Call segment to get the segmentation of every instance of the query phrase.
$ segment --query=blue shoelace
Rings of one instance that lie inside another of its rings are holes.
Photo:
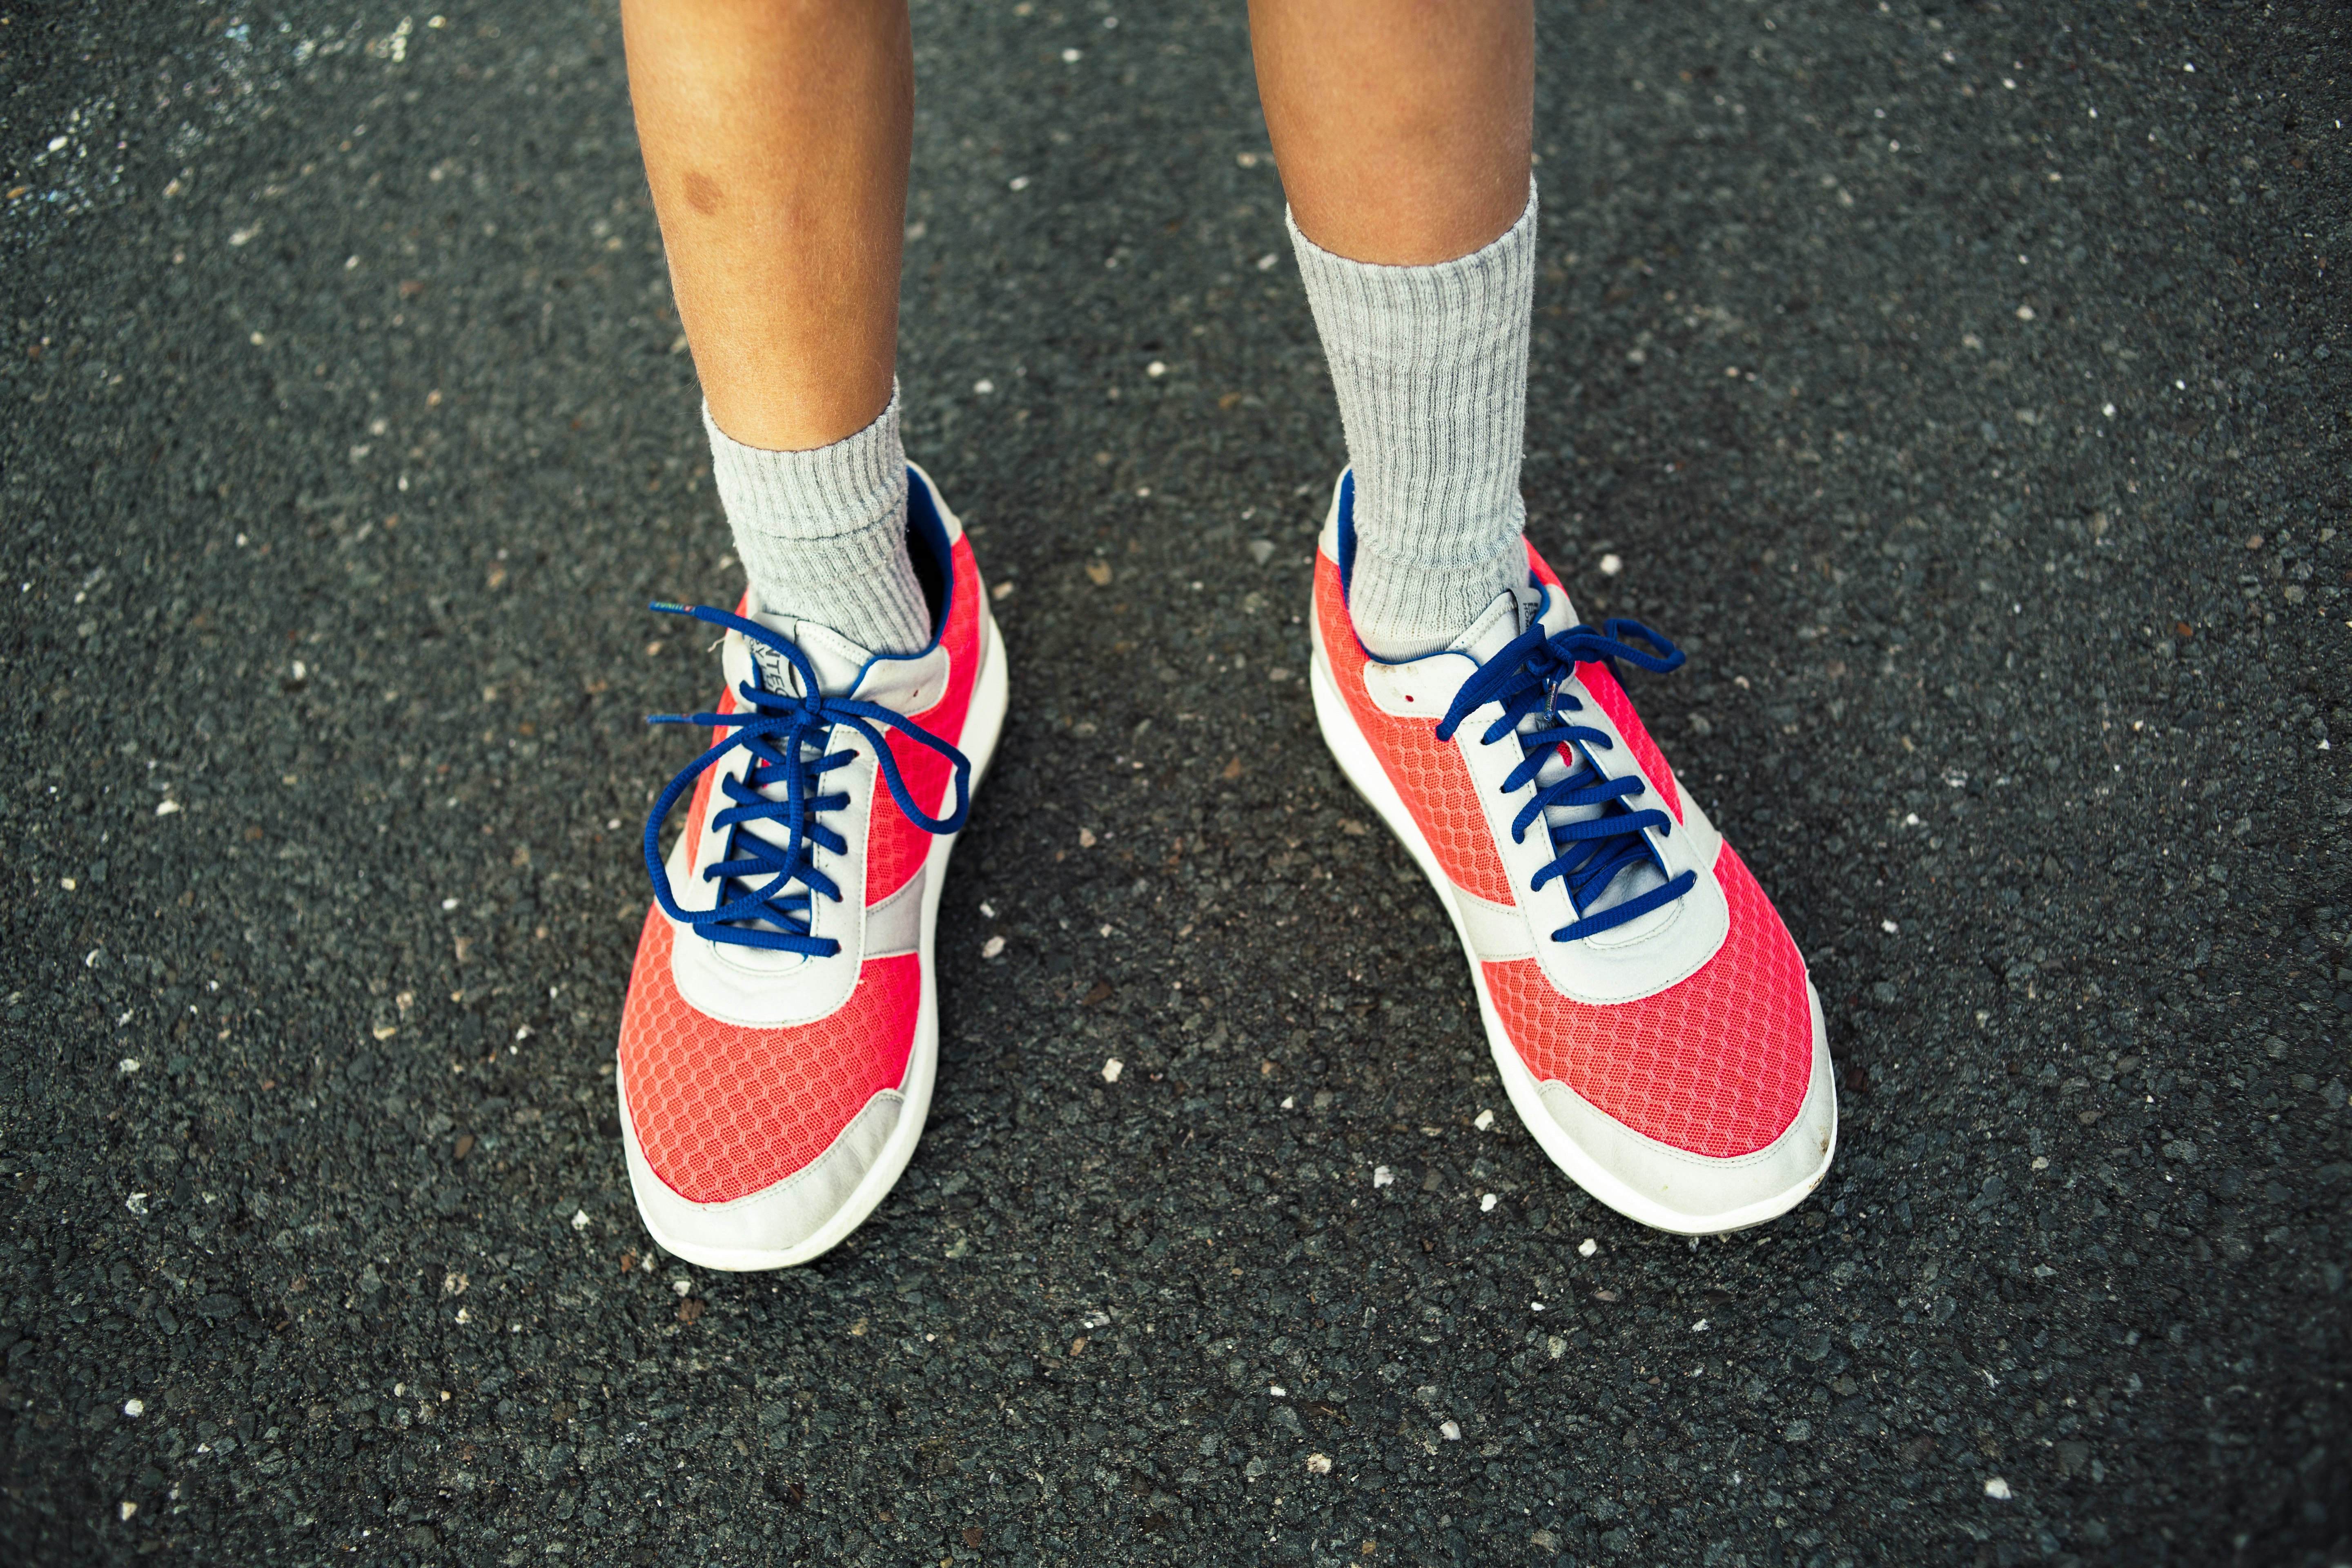
[[[1493,744],[1538,714],[1546,723],[1521,735],[1526,755],[1501,785],[1507,795],[1534,780],[1559,746],[1574,762],[1565,776],[1536,793],[1514,819],[1511,831],[1517,843],[1549,807],[1603,807],[1601,814],[1589,820],[1546,827],[1558,856],[1536,873],[1530,889],[1564,878],[1577,910],[1589,910],[1619,875],[1643,863],[1664,871],[1641,834],[1649,827],[1666,837],[1674,827],[1669,813],[1652,807],[1635,810],[1626,801],[1649,790],[1639,775],[1605,778],[1589,753],[1615,744],[1604,731],[1563,717],[1582,709],[1581,700],[1562,691],[1579,662],[1623,661],[1661,674],[1679,668],[1687,657],[1662,637],[1631,619],[1612,618],[1598,630],[1582,624],[1548,637],[1538,622],[1486,661],[1465,683],[1434,734],[1446,742],[1472,713],[1491,700],[1502,703],[1503,712],[1486,730],[1483,741]],[[1677,900],[1696,884],[1695,873],[1686,869],[1665,882],[1554,931],[1552,940],[1568,942],[1607,931]],[[1637,637],[1654,652],[1629,645],[1627,637]]]
[[[969,811],[971,763],[961,751],[890,709],[868,701],[820,695],[814,665],[793,643],[751,620],[713,609],[656,603],[651,608],[739,631],[791,663],[804,696],[762,689],[756,678],[739,684],[737,711],[653,716],[648,722],[700,725],[729,738],[704,750],[665,787],[652,806],[644,836],[644,854],[662,911],[708,940],[825,958],[839,952],[839,942],[810,934],[814,897],[842,899],[840,888],[814,864],[814,849],[845,852],[846,840],[820,818],[850,805],[847,793],[821,794],[823,775],[855,760],[854,751],[817,753],[834,725],[848,725],[867,740],[892,797],[909,820],[933,835],[960,832]],[[722,859],[703,870],[704,879],[719,882],[719,903],[709,912],[688,912],[677,900],[658,847],[660,828],[681,798],[688,798],[700,774],[740,747],[752,759],[743,777],[719,781],[731,805],[713,814],[712,826],[729,831]],[[954,769],[956,805],[951,816],[934,819],[913,802],[881,728],[893,729],[946,758]],[[782,845],[742,829],[752,822],[778,825]],[[784,797],[771,801],[763,793],[782,783]]]

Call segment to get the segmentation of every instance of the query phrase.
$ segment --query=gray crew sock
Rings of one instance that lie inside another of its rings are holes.
[[[907,539],[908,480],[900,435],[900,401],[895,385],[890,402],[870,426],[835,443],[809,451],[771,451],[737,443],[719,427],[705,403],[704,417],[711,443],[715,480],[759,609],[824,625],[876,654],[913,654],[926,649],[933,637],[930,613],[911,563]]]
[[[1524,502],[1519,493],[1538,206],[1531,179],[1528,205],[1513,227],[1476,253],[1432,266],[1397,267],[1358,262],[1327,252],[1290,225],[1298,261],[1331,373],[1353,470],[1356,550],[1348,603],[1357,633],[1368,649],[1383,659],[1412,658],[1441,650],[1486,610],[1500,592],[1525,582]]]

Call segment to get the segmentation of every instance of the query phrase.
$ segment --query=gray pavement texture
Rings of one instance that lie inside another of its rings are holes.
[[[924,1],[904,341],[909,445],[970,519],[1014,661],[1015,714],[947,893],[939,1100],[915,1167],[848,1246],[791,1275],[715,1277],[651,1253],[627,1194],[608,1070],[645,888],[639,814],[691,742],[640,721],[713,695],[704,641],[642,606],[738,592],[634,146],[612,5],[134,4],[0,9],[5,144],[0,822],[14,892],[0,909],[0,1560],[463,1563],[2331,1564],[2352,1559],[2347,1266],[2352,1017],[2352,577],[2346,13],[2331,5],[1730,0],[1545,5],[1538,134],[1545,211],[1527,480],[1534,531],[1591,613],[1642,616],[1693,650],[1686,670],[1634,687],[1666,749],[1778,900],[1828,999],[1845,1121],[1831,1181],[1780,1223],[1696,1243],[1624,1224],[1557,1175],[1509,1116],[1433,898],[1322,754],[1303,684],[1310,533],[1341,450],[1255,101],[1240,9]]]

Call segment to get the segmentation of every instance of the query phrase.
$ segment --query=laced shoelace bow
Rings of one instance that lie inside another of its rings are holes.
[[[644,853],[661,910],[708,940],[826,958],[839,952],[839,942],[810,934],[814,897],[841,900],[841,889],[814,861],[815,848],[845,853],[847,841],[820,818],[850,804],[847,793],[822,794],[824,775],[856,760],[852,750],[811,755],[835,725],[847,725],[867,740],[890,795],[911,822],[932,835],[960,832],[969,812],[971,762],[961,751],[896,711],[875,702],[820,694],[814,664],[796,645],[756,622],[720,610],[656,603],[652,608],[739,632],[783,658],[796,672],[803,695],[762,689],[755,679],[740,683],[735,693],[743,706],[731,712],[652,716],[650,723],[698,725],[728,737],[704,750],[667,784],[651,807],[644,837]],[[730,804],[712,816],[712,826],[728,831],[722,859],[704,869],[703,878],[719,883],[719,903],[709,911],[688,911],[677,901],[659,850],[659,830],[680,799],[688,797],[700,775],[740,748],[751,758],[743,776],[718,781]],[[933,818],[914,802],[882,730],[894,730],[946,759],[953,768],[957,802],[951,815]],[[782,843],[742,830],[752,822],[776,825]],[[767,798],[779,782],[784,786],[782,799]]]
[[[1488,702],[1500,702],[1503,711],[1485,731],[1484,742],[1491,745],[1535,717],[1548,722],[1521,735],[1526,755],[1502,783],[1503,793],[1513,793],[1535,779],[1558,747],[1571,765],[1564,776],[1533,794],[1511,824],[1515,843],[1551,807],[1603,807],[1601,814],[1589,820],[1546,826],[1558,855],[1532,879],[1531,890],[1563,878],[1578,910],[1589,910],[1619,875],[1639,864],[1656,864],[1642,831],[1653,827],[1664,837],[1674,828],[1669,813],[1654,807],[1633,809],[1627,800],[1649,792],[1639,774],[1612,779],[1601,773],[1589,752],[1615,745],[1608,732],[1563,716],[1581,710],[1583,701],[1563,690],[1580,663],[1623,661],[1656,674],[1679,668],[1687,657],[1663,637],[1630,618],[1611,618],[1597,630],[1583,624],[1548,637],[1538,622],[1484,662],[1464,685],[1434,732],[1440,742],[1449,741],[1469,716]],[[1554,931],[1553,941],[1569,942],[1598,934],[1672,902],[1696,884],[1695,873],[1686,869],[1661,884]],[[1626,641],[1637,637],[1647,649]]]

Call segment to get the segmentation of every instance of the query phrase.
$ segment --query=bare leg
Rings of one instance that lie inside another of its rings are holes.
[[[893,392],[898,280],[911,135],[912,58],[906,0],[624,0],[624,23],[639,133],[682,319],[704,393],[715,479],[760,613],[823,626],[872,653],[913,653],[929,642],[932,621],[905,542],[908,480]]]
[[[1448,260],[1474,252],[1510,228],[1527,206],[1532,136],[1533,17],[1532,0],[1251,0],[1250,17],[1257,77],[1275,154],[1296,221],[1309,238],[1329,251],[1360,261],[1410,267]]]
[[[683,323],[713,418],[736,441],[769,450],[807,450],[838,441],[871,424],[891,398],[913,95],[909,22],[904,0],[623,0],[623,17],[635,113]]]

